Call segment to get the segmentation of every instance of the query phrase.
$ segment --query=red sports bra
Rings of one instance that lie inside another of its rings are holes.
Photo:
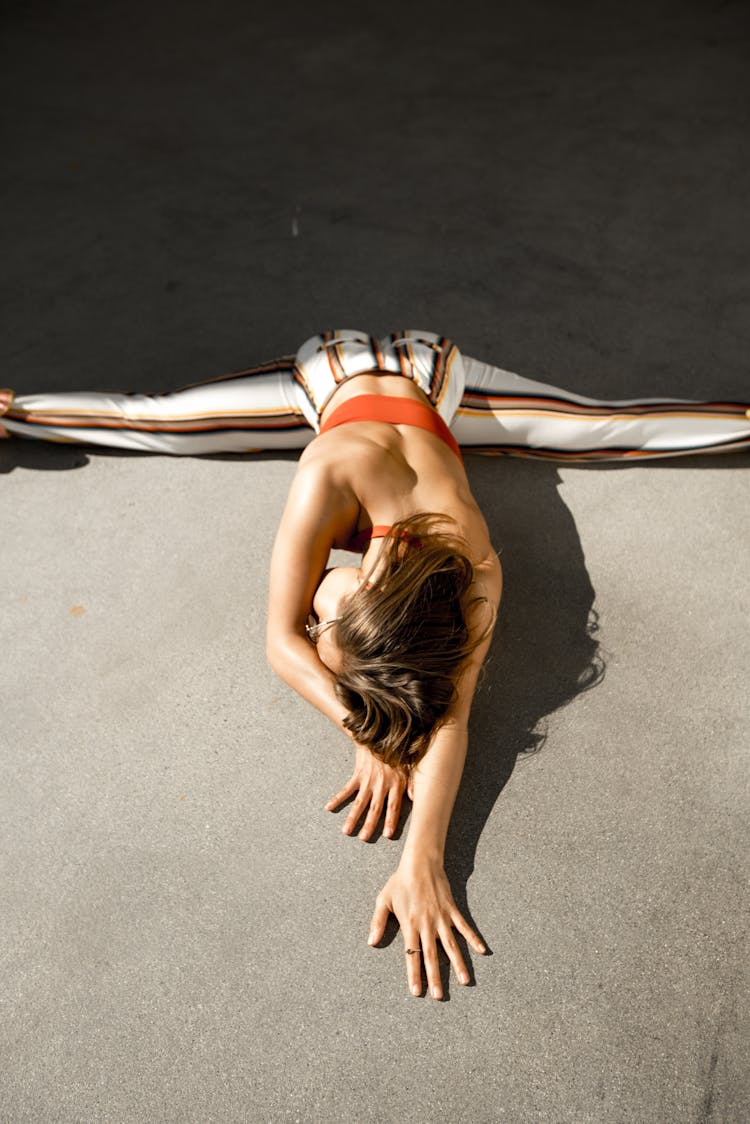
[[[391,531],[391,526],[383,525],[375,525],[356,534],[349,542],[347,549],[355,552],[364,551],[372,539],[386,537]]]
[[[381,538],[386,537],[392,530],[392,525],[374,525],[373,527],[368,528],[354,535],[345,549],[355,552],[364,552],[372,539]],[[421,540],[416,536],[412,535],[405,531],[401,531],[400,537],[416,548],[421,547]]]
[[[440,414],[430,405],[418,402],[410,398],[362,394],[349,399],[336,408],[320,429],[321,434],[341,425],[357,421],[377,421],[414,426],[433,433],[444,442],[462,462],[462,457],[458,444]]]

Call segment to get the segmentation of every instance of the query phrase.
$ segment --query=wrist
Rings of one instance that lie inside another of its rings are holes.
[[[399,867],[406,870],[427,866],[437,866],[443,869],[444,863],[444,846],[439,845],[438,841],[423,841],[407,838],[401,856]]]

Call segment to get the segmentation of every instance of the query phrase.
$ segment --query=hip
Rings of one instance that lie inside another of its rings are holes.
[[[408,398],[427,403],[437,411],[447,425],[451,423],[463,395],[465,379],[461,352],[449,338],[432,333],[413,330],[393,333],[380,341],[360,331],[341,329],[322,333],[307,340],[296,354],[293,373],[302,413],[317,432],[332,410],[348,399],[363,394]]]

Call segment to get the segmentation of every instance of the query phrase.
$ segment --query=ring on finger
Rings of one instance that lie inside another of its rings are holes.
[[[420,954],[421,950],[421,948],[417,947],[419,948],[407,948],[406,950],[406,954],[409,955],[416,954]]]

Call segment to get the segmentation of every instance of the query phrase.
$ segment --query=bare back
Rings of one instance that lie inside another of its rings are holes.
[[[298,664],[308,669],[310,681],[301,693],[327,714],[335,709],[329,695],[317,696],[318,662],[305,638],[305,624],[333,548],[347,549],[357,533],[376,525],[387,525],[423,512],[444,514],[455,522],[449,529],[465,538],[479,593],[496,609],[502,592],[502,568],[490,541],[487,525],[472,495],[463,463],[437,435],[412,425],[367,421],[347,423],[318,436],[302,453],[278,529],[271,560],[267,635],[270,649],[281,653],[278,660],[289,662],[293,651]],[[323,422],[342,401],[360,394],[381,394],[427,402],[420,389],[404,376],[363,375],[350,379],[338,388],[323,413]],[[374,539],[361,560],[363,575],[374,569],[381,543]],[[486,620],[477,623],[480,633],[486,629]]]
[[[434,434],[414,426],[371,421],[359,421],[335,428],[319,436],[306,448],[299,461],[298,476],[314,475],[319,486],[329,486],[332,502],[341,501],[343,491],[351,496],[347,520],[337,526],[333,547],[344,548],[354,535],[374,525],[388,525],[419,512],[437,512],[455,519],[456,528],[469,544],[471,559],[475,566],[494,556],[486,523],[471,493],[464,466],[456,455]],[[424,403],[428,400],[415,383],[403,377],[362,375],[349,380],[339,388],[324,410],[322,423],[346,400],[361,394],[408,398]],[[369,551],[377,553],[377,544],[373,543]],[[366,554],[363,567],[370,562]]]

